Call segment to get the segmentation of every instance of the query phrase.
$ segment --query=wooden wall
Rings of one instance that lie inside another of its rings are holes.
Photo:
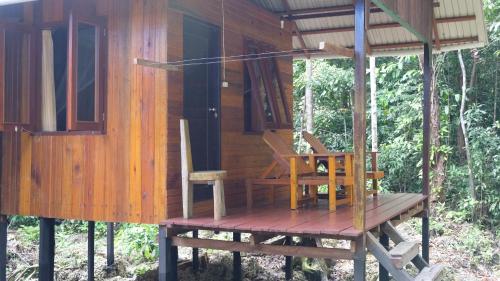
[[[254,177],[261,173],[272,160],[272,152],[263,141],[261,134],[244,134],[243,98],[243,77],[244,63],[240,61],[227,64],[226,80],[230,83],[228,88],[222,88],[221,97],[221,168],[228,171],[228,179],[224,181],[225,187],[226,203],[228,207],[243,206],[245,202],[245,188],[244,179]],[[227,56],[232,56],[244,54],[243,47],[245,37],[271,44],[280,50],[292,50],[292,43],[289,26],[282,30],[279,18],[247,1],[243,0],[225,0],[225,40]],[[169,72],[168,135],[168,181],[167,188],[168,200],[167,207],[169,215],[176,216],[181,215],[181,193],[179,120],[182,116],[183,80],[182,72]],[[188,15],[212,24],[222,27],[222,20],[221,2],[217,0],[171,0],[168,16],[169,33],[168,58],[172,61],[182,60],[183,15]],[[288,104],[292,106],[292,57],[286,57],[278,60],[282,78],[289,100]],[[209,213],[212,209],[212,201],[201,202],[195,206],[195,213]],[[288,193],[286,187],[278,191],[277,197],[286,198]],[[286,130],[281,132],[291,144],[291,130]],[[265,192],[256,192],[256,198],[263,197]]]
[[[157,60],[166,60],[167,1],[147,0],[120,0],[74,1],[42,0],[42,20],[46,22],[63,21],[69,5],[81,5],[98,15],[107,17],[108,27],[107,115],[105,135],[35,135],[8,133],[4,134],[3,141],[1,196],[1,213],[103,221],[121,221],[154,223],[166,217],[165,197],[166,181],[166,95],[167,79],[164,71],[144,68],[133,65],[133,58],[140,57]],[[98,3],[89,8],[89,2]]]
[[[150,0],[41,0],[41,17],[44,22],[62,21],[72,6],[107,18],[108,57],[106,134],[100,135],[35,134],[7,132],[3,134],[2,151],[2,172],[0,190],[0,213],[10,215],[16,214],[58,218],[124,222],[157,223],[166,218],[181,215],[179,120],[182,116],[182,72],[169,72],[133,65],[133,58],[137,57],[159,61],[182,59],[182,15],[187,14],[221,26],[220,0],[184,0],[180,1]],[[271,161],[271,153],[259,135],[245,134],[243,116],[243,62],[227,64],[227,79],[231,85],[221,92],[222,168],[228,170],[229,178],[226,182],[226,201],[229,207],[244,204],[244,179],[258,175]],[[282,31],[279,19],[244,0],[226,0],[226,46],[228,55],[242,55],[244,36],[269,43],[281,50],[292,50],[292,41],[288,26]],[[279,59],[281,74],[292,105],[292,59]],[[212,201],[199,203],[195,212],[210,212]],[[291,130],[281,132],[291,142]],[[288,189],[284,188],[277,196],[286,197]]]

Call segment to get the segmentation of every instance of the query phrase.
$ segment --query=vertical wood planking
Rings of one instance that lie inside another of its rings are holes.
[[[31,171],[32,149],[32,138],[28,133],[23,133],[21,137],[21,161],[20,165],[21,167],[20,176],[19,214],[24,215],[28,215],[30,212],[30,207],[31,199],[30,201],[31,179]]]
[[[142,145],[141,124],[142,116],[141,112],[143,100],[142,77],[143,74],[141,66],[133,65],[132,82],[132,88],[130,110],[131,117],[130,132],[130,150],[131,154],[130,163],[130,192],[129,196],[130,210],[128,217],[129,221],[138,222],[140,217],[141,208],[142,182],[141,178],[142,172],[141,151]],[[131,37],[132,45],[132,57],[143,57],[143,15],[144,1],[132,0],[132,20],[133,24],[131,29],[132,31]]]
[[[155,128],[155,133],[154,178],[154,220],[159,221],[166,218],[166,175],[167,171],[166,162],[166,131],[167,127],[166,125],[167,119],[166,115],[167,105],[167,74],[164,70],[154,69],[155,81],[155,96],[154,100],[155,114],[154,118]],[[167,61],[167,32],[168,30],[166,13],[167,11],[167,2],[162,1],[157,3],[156,12],[156,27],[154,36],[156,39],[155,60],[160,61]]]

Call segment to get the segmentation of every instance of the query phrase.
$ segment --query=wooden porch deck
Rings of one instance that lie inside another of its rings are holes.
[[[353,228],[353,208],[348,206],[337,207],[337,211],[329,211],[326,202],[320,202],[319,206],[294,210],[289,209],[287,204],[281,204],[277,206],[269,206],[247,210],[246,208],[228,209],[228,215],[217,222],[211,217],[197,217],[189,219],[175,218],[164,221],[163,225],[170,229],[195,230],[201,229],[206,230],[246,233],[262,233],[279,235],[330,238],[337,238],[353,240],[363,233]],[[381,194],[376,197],[367,199],[366,206],[366,229],[370,230],[390,220],[409,218],[423,211],[423,202],[427,197],[421,194],[403,193],[396,194]]]

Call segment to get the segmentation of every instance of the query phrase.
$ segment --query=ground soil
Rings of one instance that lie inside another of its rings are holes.
[[[499,245],[497,240],[493,248],[495,258],[491,264],[483,264],[474,260],[474,255],[465,250],[456,247],[458,240],[471,226],[466,224],[460,224],[452,226],[447,226],[448,232],[433,235],[431,241],[431,264],[440,263],[448,267],[444,280],[500,280],[500,266],[498,265]],[[120,246],[117,242],[116,265],[112,268],[106,268],[106,251],[105,238],[96,240],[96,280],[157,280],[157,263],[134,259],[120,250]],[[86,270],[86,235],[82,234],[67,235],[62,239],[58,240],[56,248],[56,280],[65,280],[69,281],[86,280],[87,275]],[[180,261],[185,261],[179,273],[179,280],[232,280],[232,257],[231,253],[211,250],[201,251],[201,270],[193,274],[189,262],[191,255],[191,249],[181,248],[179,252]],[[38,253],[36,243],[28,243],[22,238],[19,230],[9,230],[8,249],[9,263],[8,268],[9,280],[28,280],[36,278]],[[270,256],[242,254],[244,280],[284,280],[284,258],[280,256]],[[328,271],[328,280],[352,280],[353,266],[352,261],[333,261]],[[408,239],[418,240],[418,222],[413,221],[397,227]],[[300,270],[301,260],[294,259],[294,280],[320,280],[318,275],[310,274],[306,275]],[[367,281],[377,280],[378,264],[372,256],[368,256],[367,265]],[[230,239],[229,233],[219,233],[216,238],[221,239]],[[205,237],[214,237],[213,233],[203,232],[199,234]],[[333,240],[326,243],[339,243]],[[485,235],[494,235],[485,231]]]

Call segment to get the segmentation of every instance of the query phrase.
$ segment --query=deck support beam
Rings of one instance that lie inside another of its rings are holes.
[[[241,255],[239,251],[234,251],[233,254],[233,280],[236,281],[240,281],[242,276],[241,265]],[[233,232],[233,242],[241,242],[241,233],[235,232]]]
[[[88,224],[88,263],[87,267],[88,275],[88,281],[93,281],[94,279],[94,266],[95,246],[95,222],[93,221],[89,221]]]
[[[424,74],[423,115],[423,128],[422,169],[423,195],[430,196],[430,129],[431,101],[432,67],[432,43],[426,43],[424,46],[424,64],[423,62]],[[429,264],[429,217],[428,219],[429,211],[429,197],[424,202],[424,213],[422,217],[422,258]]]
[[[287,280],[288,281],[293,279],[293,272],[292,263],[293,257],[291,256],[285,256],[285,280]],[[288,236],[285,239],[285,245],[290,246],[292,245],[292,237]]]
[[[40,218],[40,233],[39,256],[39,281],[50,281],[54,280],[54,265],[55,243],[55,220],[51,218]]]
[[[6,273],[7,259],[7,237],[8,221],[7,216],[4,215],[0,215],[0,281],[6,281],[6,277],[7,277]]]
[[[114,251],[114,223],[107,223],[107,265],[108,269],[112,268],[113,267],[115,262]]]
[[[389,251],[389,236],[385,233],[382,230],[380,233],[379,240],[380,244],[388,251]],[[379,281],[389,281],[389,273],[381,263],[379,263]]]

